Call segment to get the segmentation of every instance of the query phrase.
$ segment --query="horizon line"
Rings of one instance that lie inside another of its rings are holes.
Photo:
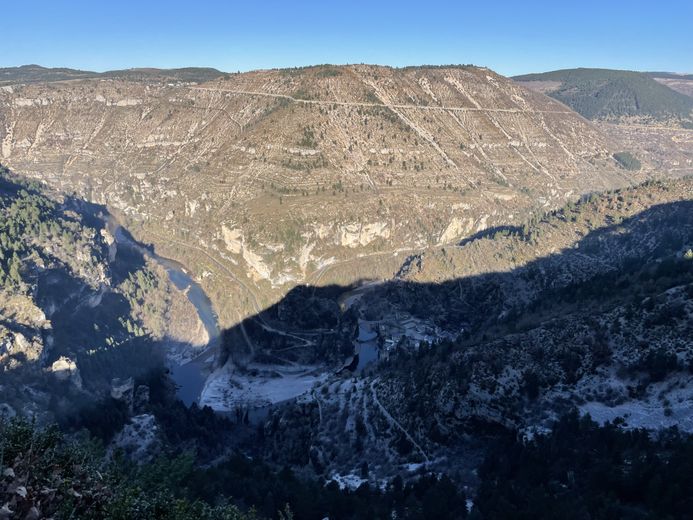
[[[507,76],[488,66],[469,63],[447,63],[443,64],[427,63],[404,65],[391,65],[379,63],[356,62],[334,63],[319,63],[281,67],[262,67],[231,71],[208,65],[190,65],[171,67],[149,66],[138,66],[123,68],[110,68],[98,70],[73,67],[68,65],[48,66],[35,63],[27,63],[19,65],[0,66],[0,69],[17,69],[25,67],[37,67],[49,70],[56,69],[62,69],[86,73],[103,74],[111,72],[147,70],[170,71],[189,69],[205,69],[214,70],[224,74],[238,74],[268,71],[303,69],[330,66],[334,67],[367,66],[396,69],[421,68],[455,68],[470,67],[490,70],[496,73],[509,78],[528,75],[555,72],[559,71],[585,69],[643,73],[662,73],[673,74],[682,76],[693,75],[693,72],[674,71],[663,69],[650,70],[624,69],[589,66],[582,66],[527,72]]]

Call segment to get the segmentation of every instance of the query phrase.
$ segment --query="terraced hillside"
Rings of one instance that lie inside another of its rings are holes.
[[[394,69],[372,66],[320,67],[232,74],[208,83],[194,85],[150,79],[133,81],[103,76],[59,82],[4,85],[0,91],[0,136],[2,160],[16,171],[109,207],[141,239],[189,267],[211,296],[224,326],[269,306],[296,284],[349,283],[361,278],[391,277],[409,252],[456,241],[490,226],[519,222],[532,211],[557,207],[585,192],[623,186],[652,173],[623,171],[612,158],[615,148],[594,126],[551,98],[523,88],[485,68],[468,67]]]

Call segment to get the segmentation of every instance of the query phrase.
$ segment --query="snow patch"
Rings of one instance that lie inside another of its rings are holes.
[[[231,364],[227,364],[210,375],[200,397],[200,406],[208,406],[217,411],[232,411],[241,406],[252,408],[259,408],[293,399],[309,392],[315,384],[323,382],[328,375],[312,366],[298,365],[289,367],[281,365],[249,365],[246,371],[242,373]]]

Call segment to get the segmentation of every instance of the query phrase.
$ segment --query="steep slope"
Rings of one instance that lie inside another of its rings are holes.
[[[569,106],[587,118],[597,120],[618,120],[636,118],[645,121],[661,121],[692,125],[693,99],[678,92],[656,81],[648,73],[603,69],[584,69],[580,68],[517,76],[513,78],[518,83],[545,93]]]
[[[603,422],[619,418],[627,427],[655,429],[675,425],[688,432],[693,431],[692,333],[693,301],[693,182],[689,179],[670,183],[655,183],[591,198],[516,230],[505,229],[411,259],[401,273],[401,281],[365,287],[349,309],[376,331],[380,362],[354,376],[332,375],[297,403],[279,410],[265,422],[265,455],[276,460],[326,473],[355,473],[359,460],[379,461],[369,468],[376,474],[400,471],[411,463],[456,476],[460,481],[472,483],[487,436],[506,428],[529,437],[550,427],[553,420],[575,407]]]
[[[187,298],[171,284],[164,270],[136,252],[118,247],[106,223],[104,210],[73,198],[45,192],[39,184],[24,182],[0,166],[0,385],[1,393],[0,414],[32,416],[44,421],[76,412],[80,405],[109,394],[112,378],[136,377],[162,365],[160,346],[168,347],[170,343],[193,342],[194,320],[185,317],[196,314]]]
[[[202,282],[218,310],[222,324],[230,324],[269,305],[298,283],[348,283],[363,277],[390,277],[406,252],[457,240],[488,226],[518,221],[530,211],[556,207],[584,192],[622,186],[646,174],[622,171],[613,160],[610,142],[584,119],[547,97],[522,88],[487,69],[471,67],[393,69],[373,66],[319,67],[234,74],[200,86],[100,78],[59,83],[6,86],[0,92],[0,134],[3,161],[21,173],[44,180],[53,186],[104,204],[125,219],[138,238],[154,243],[157,249],[187,265]]]

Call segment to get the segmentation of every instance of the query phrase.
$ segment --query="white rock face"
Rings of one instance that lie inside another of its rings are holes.
[[[199,202],[195,200],[191,200],[186,202],[186,216],[194,217],[195,214],[199,205]]]
[[[119,400],[123,400],[131,404],[134,391],[134,382],[133,378],[128,378],[123,380],[116,378],[114,378],[111,383],[111,390],[110,394],[113,399]]]
[[[476,232],[481,231],[487,227],[487,223],[489,216],[490,215],[483,215],[479,220],[477,225],[476,228]]]
[[[250,278],[256,281],[263,280],[271,280],[272,276],[272,269],[267,264],[261,255],[254,252],[244,244],[244,234],[242,230],[235,228],[232,229],[222,224],[222,236],[226,249],[234,254],[241,254],[243,258],[250,268],[247,273]],[[275,251],[281,250],[284,246],[274,247]],[[266,247],[273,249],[271,245]]]
[[[467,218],[453,217],[449,224],[440,236],[439,243],[443,244],[451,242],[469,233],[473,227],[473,219]]]
[[[106,244],[106,245],[111,246],[115,241],[115,239],[109,231],[105,228],[104,228],[100,230],[100,234],[104,240]]]
[[[0,148],[1,153],[3,158],[9,158],[11,154],[12,150],[13,140],[13,133],[15,125],[14,123],[10,124],[7,124],[5,128],[5,136],[2,141]]]
[[[69,358],[64,356],[62,356],[51,365],[50,370],[58,380],[63,381],[71,380],[77,387],[81,388],[82,383],[78,368],[75,362]]]
[[[112,106],[122,107],[126,107],[135,106],[142,104],[142,99],[128,98],[120,100],[119,100],[115,102],[106,103]]]
[[[316,244],[312,242],[306,244],[301,250],[299,257],[299,266],[304,274],[308,265],[308,263],[313,259],[311,253]]]
[[[314,226],[314,231],[319,239],[323,240],[327,238],[330,234],[332,230],[331,226],[324,224],[321,223]]]
[[[240,254],[242,250],[243,246],[243,242],[244,238],[243,231],[239,229],[230,229],[224,225],[222,225],[222,236],[227,250],[228,250],[234,254]]]
[[[34,339],[30,341],[21,332],[5,334],[0,340],[0,359],[7,355],[11,355],[23,354],[27,362],[33,362],[38,360],[41,356],[43,352],[43,346],[39,340]]]
[[[47,106],[50,102],[48,99],[44,98],[28,99],[30,98],[16,98],[14,101],[14,105],[17,107],[43,106]]]
[[[341,475],[337,473],[333,473],[330,477],[330,481],[334,481],[338,485],[341,490],[345,489],[354,490],[361,486],[364,482],[368,482],[368,481],[355,474],[351,473],[352,474]]]
[[[251,267],[252,271],[249,273],[253,279],[257,280],[262,279],[271,280],[271,269],[264,262],[263,258],[259,255],[244,247],[242,253],[243,253],[243,257],[247,264]]]
[[[375,222],[363,225],[359,223],[355,223],[344,225],[340,227],[340,244],[345,247],[353,248],[367,245],[378,238],[382,238],[386,239],[390,237],[390,230],[387,222]]]
[[[155,417],[150,414],[143,414],[132,417],[129,424],[125,425],[123,429],[114,439],[112,443],[112,447],[122,449],[131,459],[140,463],[150,460],[158,453],[160,446],[160,442],[158,434],[158,427]]]

